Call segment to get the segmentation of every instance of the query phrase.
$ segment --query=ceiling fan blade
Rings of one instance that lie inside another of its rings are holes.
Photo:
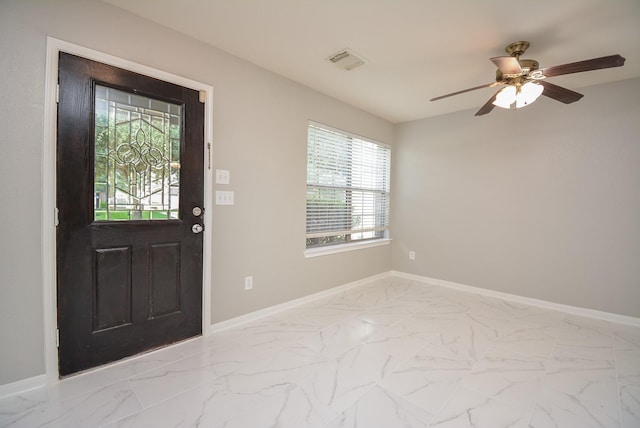
[[[503,56],[499,57],[494,57],[490,59],[498,68],[504,75],[520,75],[523,71],[518,61],[515,57],[509,56]]]
[[[623,66],[626,59],[618,54],[609,56],[597,58],[561,65],[549,67],[542,70],[543,75],[547,77],[551,77],[555,76],[588,71]]]
[[[499,82],[494,82],[487,84],[478,86],[455,92],[440,96],[430,99],[430,101],[434,101],[460,94],[483,88],[496,86],[497,85],[501,83]]]
[[[583,94],[578,93],[568,89],[550,83],[544,80],[541,80],[537,82],[545,88],[542,94],[550,98],[554,99],[563,103],[568,104],[575,102],[579,100],[583,97]]]
[[[476,112],[475,116],[479,116],[487,114],[492,111],[495,106],[493,103],[496,99],[497,95],[500,91],[498,91]]]

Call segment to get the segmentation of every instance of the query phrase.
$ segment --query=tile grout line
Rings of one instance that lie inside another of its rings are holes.
[[[620,423],[620,428],[625,428],[622,416],[622,402],[620,382],[619,378],[618,359],[618,355],[617,350],[615,344],[615,336],[612,329],[612,338],[614,365],[616,376],[616,387],[618,406],[618,412]]]

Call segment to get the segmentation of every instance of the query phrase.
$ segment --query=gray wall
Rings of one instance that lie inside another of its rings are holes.
[[[640,317],[640,101],[640,78],[611,84],[579,89],[585,96],[581,101],[567,106],[543,97],[533,105],[516,112],[496,108],[489,116],[473,117],[474,111],[467,111],[406,123],[397,127],[393,175],[393,268],[397,270],[513,294],[636,317]],[[412,250],[416,252],[416,261],[410,261],[407,254]]]
[[[0,135],[4,160],[0,169],[0,192],[3,208],[0,212],[1,253],[0,260],[0,385],[42,374],[44,370],[42,272],[41,259],[41,177],[46,36],[51,36],[211,85],[214,89],[214,167],[231,170],[231,186],[217,187],[235,191],[236,205],[215,207],[213,214],[213,268],[212,288],[212,323],[389,270],[391,266],[391,247],[387,246],[309,259],[304,258],[306,155],[306,125],[310,119],[392,144],[394,128],[390,123],[327,97],[218,50],[100,2],[92,0],[1,0],[0,5],[0,68],[3,81],[0,85]],[[254,275],[254,291],[243,291],[243,277]]]

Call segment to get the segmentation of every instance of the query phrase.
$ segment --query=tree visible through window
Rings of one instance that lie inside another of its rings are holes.
[[[306,247],[311,248],[387,237],[389,225],[390,154],[388,146],[319,124],[310,122],[308,128],[306,218]]]

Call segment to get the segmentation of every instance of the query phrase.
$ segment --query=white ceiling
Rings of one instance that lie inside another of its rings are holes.
[[[193,37],[260,66],[395,123],[483,106],[496,89],[487,88],[434,102],[427,101],[436,96],[491,82],[495,79],[495,66],[489,61],[490,57],[505,55],[504,47],[513,41],[528,40],[532,45],[522,58],[538,59],[541,68],[618,53],[628,60],[623,67],[555,77],[553,83],[573,89],[640,76],[640,0],[513,0],[509,1],[485,0],[183,0],[103,0],[109,3]],[[364,57],[368,63],[350,71],[341,70],[326,59],[346,46]]]

